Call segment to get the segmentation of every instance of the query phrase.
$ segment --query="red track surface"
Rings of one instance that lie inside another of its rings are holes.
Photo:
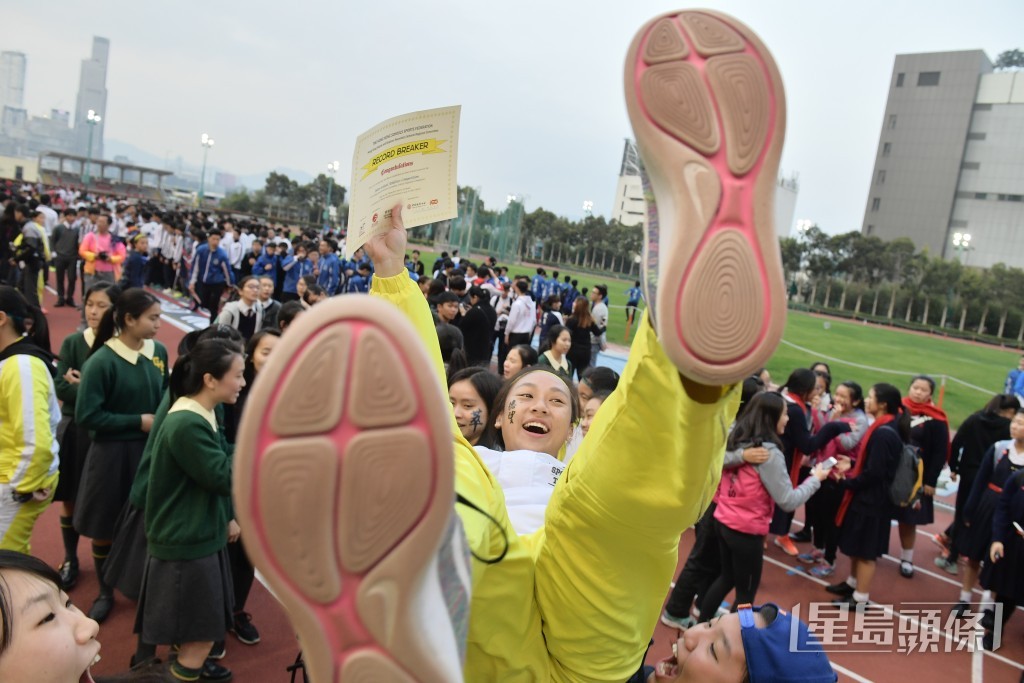
[[[256,581],[247,608],[260,631],[263,642],[247,647],[228,635],[226,665],[234,671],[236,681],[272,682],[290,680],[284,668],[293,662],[299,648],[283,611],[262,585]],[[830,650],[830,658],[840,669],[839,681],[945,681],[957,683],[971,682],[971,655],[964,652],[942,653],[947,641],[939,641],[939,652],[904,654],[867,654]],[[916,548],[917,575],[910,581],[898,576],[898,563],[890,558],[880,560],[871,595],[873,601],[898,607],[901,601],[956,602],[960,581],[937,569],[932,562],[939,552],[923,533],[919,533]],[[822,589],[823,583],[802,572],[792,572],[800,563],[769,544],[757,602],[774,601],[786,608],[814,601],[827,601],[831,596]],[[115,610],[100,631],[103,659],[95,668],[95,673],[108,674],[125,671],[135,643],[132,631],[135,613],[134,604],[118,594]],[[1024,668],[1024,616],[1016,613],[1003,635],[1003,645],[997,653],[984,655],[984,683],[1017,683]],[[33,553],[56,567],[63,558],[58,521],[59,506],[53,506],[38,521],[33,538]],[[48,291],[45,298],[54,349],[58,350],[62,339],[76,329],[79,313],[69,308],[52,308],[56,298]],[[83,539],[78,550],[83,572],[71,598],[85,610],[98,592],[87,540]],[[649,658],[652,663],[668,655],[677,632],[659,624],[654,634],[655,642]],[[157,336],[168,348],[172,362],[183,331],[165,322]],[[952,514],[938,508],[936,524],[918,531],[932,533],[947,526]],[[693,542],[692,530],[683,535],[680,551],[680,568]],[[849,563],[841,556],[833,580],[845,577]],[[889,551],[898,556],[898,538],[894,530]]]

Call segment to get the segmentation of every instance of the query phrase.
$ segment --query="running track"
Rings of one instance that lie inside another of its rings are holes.
[[[838,671],[840,681],[876,681],[937,680],[961,683],[972,681],[972,656],[965,652],[944,652],[948,642],[940,633],[937,652],[897,654],[895,645],[890,653],[854,653],[845,648],[832,649],[829,654]],[[263,638],[257,646],[244,646],[229,635],[224,664],[234,671],[236,681],[259,683],[290,680],[284,668],[293,662],[299,649],[283,612],[263,586],[256,581],[247,607]],[[919,530],[916,554],[917,575],[910,581],[898,575],[898,564],[890,555],[880,560],[871,596],[874,601],[895,606],[899,611],[901,602],[956,602],[960,582],[934,566],[937,549],[927,537],[948,524],[952,513],[937,505],[937,524]],[[786,609],[802,603],[805,615],[808,601],[827,601],[831,596],[823,590],[823,583],[803,572],[800,563],[769,544],[757,601],[775,601]],[[119,595],[113,614],[101,628],[102,659],[93,672],[106,675],[125,670],[134,647],[134,605]],[[1015,614],[1003,635],[1003,646],[996,652],[982,655],[984,683],[1017,683],[1024,668],[1024,615]],[[33,553],[55,566],[63,559],[56,505],[40,518],[33,536]],[[50,290],[45,297],[54,349],[58,350],[62,339],[76,329],[79,312],[64,308],[52,308],[56,298]],[[86,539],[78,546],[83,571],[78,585],[72,591],[72,599],[85,610],[98,592]],[[165,321],[157,336],[168,348],[172,362],[184,331],[181,314],[175,316],[178,326]],[[652,663],[668,655],[677,632],[659,624],[654,635],[655,643],[649,659]],[[692,545],[693,531],[685,532],[680,546],[680,568]],[[841,556],[835,577],[845,577],[849,565]],[[898,541],[894,530],[889,551],[898,555]],[[841,632],[852,634],[852,618],[848,628]]]

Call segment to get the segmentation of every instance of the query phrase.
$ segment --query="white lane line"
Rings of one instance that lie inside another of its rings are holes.
[[[959,644],[945,630],[933,628],[929,625],[925,625],[917,618],[902,614],[887,605],[871,601],[871,604],[879,606],[888,614],[894,618],[898,617],[907,621],[913,625],[939,634],[955,648]],[[765,560],[785,570],[789,574],[795,574],[822,586],[830,585],[827,582],[804,572],[799,567],[788,565],[771,557],[765,556]],[[1024,669],[1024,665],[994,652],[984,651],[983,654],[1017,669]]]
[[[860,683],[874,683],[871,679],[866,678],[830,660],[830,664],[834,670]]]

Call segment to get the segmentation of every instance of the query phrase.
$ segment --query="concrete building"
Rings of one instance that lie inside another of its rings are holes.
[[[888,240],[905,236],[934,255],[963,260],[970,265],[986,267],[998,262],[1024,268],[1024,72],[993,73],[993,65],[982,50],[904,55],[896,56],[861,232]],[[963,251],[954,245],[954,234],[971,234],[969,250]]]
[[[623,225],[630,226],[642,224],[644,218],[645,204],[640,173],[640,157],[634,140],[626,139],[616,190],[615,200],[612,207],[611,219]]]
[[[27,61],[24,53],[8,51],[2,51],[0,55],[0,114],[2,114],[5,107],[20,109],[24,107],[24,95]]]
[[[80,82],[76,105],[74,124],[76,147],[76,152],[83,156],[88,153],[90,126],[87,122],[88,111],[92,110],[102,117],[101,122],[95,126],[93,133],[92,158],[103,159],[103,144],[105,127],[107,122],[106,111],[107,94],[106,81],[110,43],[107,38],[93,37],[92,53],[89,58],[82,60],[80,75]]]
[[[640,174],[640,158],[635,142],[627,138],[625,142],[615,196],[611,213],[611,219],[628,226],[642,224],[646,210]],[[796,202],[799,188],[796,173],[788,177],[779,178],[776,189],[774,216],[776,233],[781,238],[789,235],[794,222]]]

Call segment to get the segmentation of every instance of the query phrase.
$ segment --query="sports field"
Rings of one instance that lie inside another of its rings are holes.
[[[929,374],[941,385],[943,375],[947,377],[943,406],[949,415],[953,429],[971,413],[981,408],[993,394],[1001,392],[1006,375],[1018,363],[1019,353],[976,344],[949,340],[929,335],[892,330],[875,326],[834,320],[802,313],[789,312],[784,339],[768,366],[774,381],[782,384],[792,369],[809,366],[811,361],[826,360],[832,369],[833,384],[849,379],[860,383],[866,392],[870,385],[882,381],[895,384],[904,394],[913,374]],[[792,344],[812,352],[796,349]],[[962,383],[973,385],[981,390],[969,387]]]

